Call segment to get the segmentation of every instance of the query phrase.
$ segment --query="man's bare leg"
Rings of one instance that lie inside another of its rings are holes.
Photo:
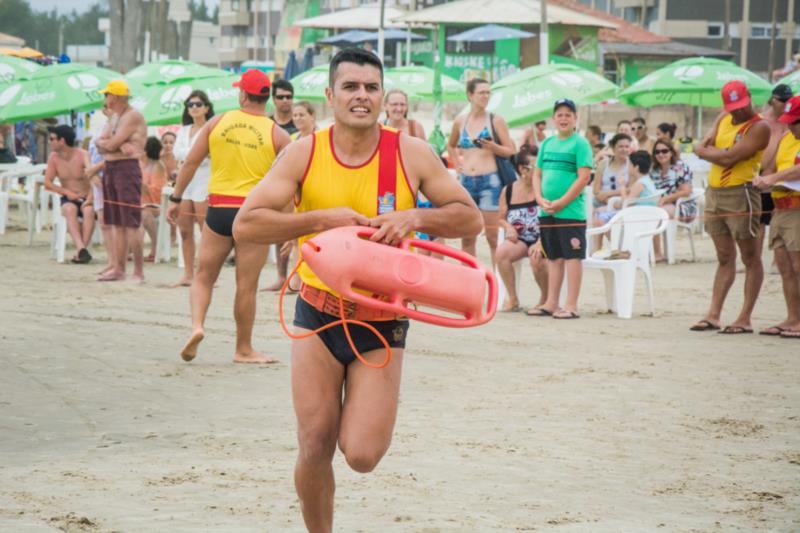
[[[561,289],[564,279],[565,263],[565,259],[555,259],[553,260],[547,260],[548,272],[548,280],[547,299],[544,305],[539,307],[553,314],[559,307],[559,301]]]
[[[577,306],[582,282],[582,277],[583,271],[581,259],[566,259],[565,266],[567,281],[567,295],[565,304],[563,309],[567,314],[571,313],[578,314],[578,310]]]
[[[234,315],[237,331],[236,350],[232,361],[239,363],[275,363],[279,361],[266,356],[255,350],[252,345],[252,334],[256,311],[256,295],[258,287],[259,276],[267,257],[269,246],[235,243],[236,257],[236,294],[234,304]]]
[[[93,234],[95,221],[94,220],[95,214],[94,209],[90,206],[84,206],[82,210],[83,214],[82,237],[84,248],[90,248]]]
[[[736,272],[736,243],[730,234],[718,234],[716,235],[711,235],[717,255],[718,263],[713,284],[711,301],[709,309],[706,315],[695,325],[700,325],[705,321],[719,328],[722,309],[727,295],[735,280]]]
[[[332,531],[335,482],[332,461],[339,435],[342,391],[345,369],[327,349],[317,335],[293,341],[291,370],[293,407],[297,418],[298,444],[298,455],[294,475],[295,485],[306,527],[310,532],[328,533]],[[298,328],[298,333],[308,332]]]
[[[127,228],[119,225],[112,225],[111,228],[113,246],[109,250],[113,252],[113,269],[102,274],[98,277],[98,281],[115,281],[124,280],[125,276],[128,248]],[[130,228],[134,230],[138,232],[138,228]]]
[[[143,266],[144,262],[143,251],[143,235],[139,228],[125,227],[125,238],[133,255],[134,269],[132,277],[137,283],[144,283],[144,277]],[[123,253],[123,262],[127,259]]]
[[[742,308],[738,316],[734,322],[729,325],[732,327],[742,327],[748,329],[752,329],[751,318],[763,281],[764,275],[762,257],[762,251],[763,239],[755,238],[737,241],[738,246],[745,269],[744,299]]]
[[[202,239],[199,252],[198,268],[190,289],[190,303],[192,319],[192,333],[189,339],[181,351],[181,357],[186,361],[190,361],[196,357],[198,345],[204,338],[204,323],[211,300],[213,288],[226,258],[233,246],[233,238],[216,234],[205,225],[202,232]]]
[[[285,282],[288,275],[288,268],[290,252],[288,253],[282,253],[282,250],[284,243],[275,244],[276,256],[276,267],[277,277],[276,281],[261,290],[264,291],[274,292],[280,290]]]
[[[97,274],[101,275],[113,270],[113,256],[112,252],[113,248],[113,239],[111,229],[111,227],[104,223],[104,210],[102,209],[97,210],[98,222],[100,225],[103,241],[103,245],[106,251],[107,257],[106,266]]]
[[[70,202],[68,202],[61,206],[62,214],[66,220],[68,233],[72,239],[75,246],[78,251],[86,247],[83,239],[79,220],[78,219],[78,208]]]
[[[496,251],[498,244],[498,236],[499,224],[498,211],[485,211],[481,211],[484,221],[484,231],[490,251],[492,266],[494,267],[496,263]]]
[[[184,274],[181,279],[169,286],[172,287],[191,286],[194,275],[194,266],[196,251],[196,247],[194,238],[195,212],[195,203],[190,200],[182,200],[179,210],[179,215],[177,218],[177,225],[182,241],[182,251],[184,263]]]
[[[780,323],[765,330],[770,334],[778,335],[783,330],[787,330],[796,331],[800,330],[800,252],[789,252],[785,246],[781,246],[774,249],[774,257],[782,279],[782,287],[787,308],[787,318]]]

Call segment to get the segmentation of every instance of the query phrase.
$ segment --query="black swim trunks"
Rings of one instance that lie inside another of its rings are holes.
[[[558,218],[548,216],[540,218],[541,236],[542,247],[548,259],[584,259],[586,255],[586,220]]]
[[[209,229],[220,235],[228,237],[232,237],[232,226],[239,209],[235,207],[220,207],[208,206],[205,222]]]
[[[60,205],[63,206],[68,203],[75,205],[80,213],[83,206],[86,200],[85,198],[81,198],[74,200],[70,199],[66,196],[62,195],[60,198]]]
[[[356,357],[347,339],[342,324],[325,330],[317,334],[330,352],[341,364],[346,366],[354,361]],[[337,321],[340,317],[321,312],[300,297],[296,301],[294,326],[310,330],[315,330],[327,324]],[[390,347],[404,349],[410,322],[406,319],[401,320],[368,321],[369,324],[376,328],[387,341]],[[348,329],[355,346],[362,355],[368,351],[385,348],[383,343],[372,331],[362,326],[348,323]]]

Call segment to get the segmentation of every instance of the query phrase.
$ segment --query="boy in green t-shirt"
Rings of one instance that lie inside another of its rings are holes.
[[[549,279],[547,300],[544,305],[527,313],[536,316],[552,316],[558,319],[579,318],[577,304],[582,277],[582,260],[585,256],[586,230],[586,221],[583,192],[589,181],[593,161],[592,148],[586,140],[576,133],[577,114],[575,102],[568,99],[560,99],[555,102],[553,116],[558,135],[546,138],[540,146],[533,183],[538,205],[546,215],[540,218],[542,247],[547,257]],[[567,299],[563,308],[557,307],[565,270],[568,284]]]

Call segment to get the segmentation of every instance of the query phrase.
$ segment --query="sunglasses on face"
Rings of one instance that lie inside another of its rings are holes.
[[[206,107],[204,103],[200,101],[191,101],[187,103],[186,104],[186,108],[199,108]]]
[[[293,99],[293,95],[288,94],[290,95],[283,94],[285,95],[278,95],[274,96],[274,99],[277,100],[291,100]]]
[[[658,149],[660,150],[656,150],[653,152],[657,155],[661,155],[670,154],[670,150],[666,149]]]
[[[646,127],[639,125],[641,126],[634,126],[631,128],[635,131],[639,131],[644,129]]]

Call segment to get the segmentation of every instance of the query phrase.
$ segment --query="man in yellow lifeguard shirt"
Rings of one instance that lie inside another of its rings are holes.
[[[777,148],[775,166],[777,171],[769,175],[757,177],[753,183],[763,189],[773,188],[771,193],[775,208],[770,225],[769,244],[774,253],[775,260],[782,279],[784,295],[787,307],[787,319],[776,325],[762,330],[760,334],[800,339],[800,95],[789,99],[779,120],[788,126],[789,130],[782,138]]]
[[[225,260],[233,247],[236,255],[236,292],[234,304],[234,315],[236,322],[236,345],[233,361],[239,363],[272,363],[277,361],[258,352],[252,347],[252,331],[256,309],[256,296],[259,274],[265,262],[268,251],[268,246],[234,241],[232,233],[233,221],[246,196],[269,171],[277,155],[290,141],[289,135],[265,115],[265,107],[270,95],[270,80],[263,72],[253,69],[245,72],[239,81],[232,84],[240,89],[239,98],[240,109],[215,116],[203,127],[179,171],[167,216],[173,224],[178,216],[194,216],[177,212],[181,197],[198,167],[207,156],[211,162],[211,174],[208,187],[208,208],[200,246],[198,270],[190,289],[190,301],[192,317],[192,334],[181,351],[182,358],[188,362],[196,356],[199,343],[204,339],[204,324],[214,286]]]
[[[338,52],[331,62],[327,100],[334,113],[334,125],[291,143],[265,179],[247,199],[233,227],[236,240],[262,244],[288,241],[340,226],[367,225],[380,228],[371,239],[391,246],[415,230],[447,238],[475,237],[483,227],[481,213],[468,194],[448,173],[426,142],[378,124],[383,98],[383,69],[380,61],[373,53],[360,49],[348,49]],[[391,362],[379,371],[356,362],[340,325],[292,343],[292,385],[294,406],[298,422],[299,451],[295,471],[295,483],[307,529],[314,532],[331,532],[333,520],[334,477],[332,463],[337,444],[352,469],[364,473],[374,469],[389,447],[396,418],[402,361],[408,322],[400,317],[347,303],[351,317],[369,322],[380,331],[393,348]],[[301,270],[303,285],[296,306],[294,324],[301,332],[312,330],[338,319],[337,299],[309,269]],[[367,360],[378,364],[385,356],[381,342],[365,328],[355,326],[350,329],[356,346]],[[419,190],[435,205],[430,209],[416,209],[415,198]],[[296,213],[283,213],[280,208],[295,197]]]
[[[689,329],[696,331],[719,330],[723,304],[736,276],[736,250],[738,246],[745,269],[744,299],[742,308],[736,319],[719,332],[729,334],[752,333],[751,315],[763,281],[763,268],[758,238],[761,203],[760,193],[752,185],[753,178],[758,175],[762,154],[770,139],[770,128],[753,109],[749,91],[744,83],[738,80],[726,83],[721,92],[726,114],[720,117],[709,135],[696,147],[696,155],[712,163],[706,195],[705,226],[714,243],[718,261],[713,287],[711,304],[706,315]]]

